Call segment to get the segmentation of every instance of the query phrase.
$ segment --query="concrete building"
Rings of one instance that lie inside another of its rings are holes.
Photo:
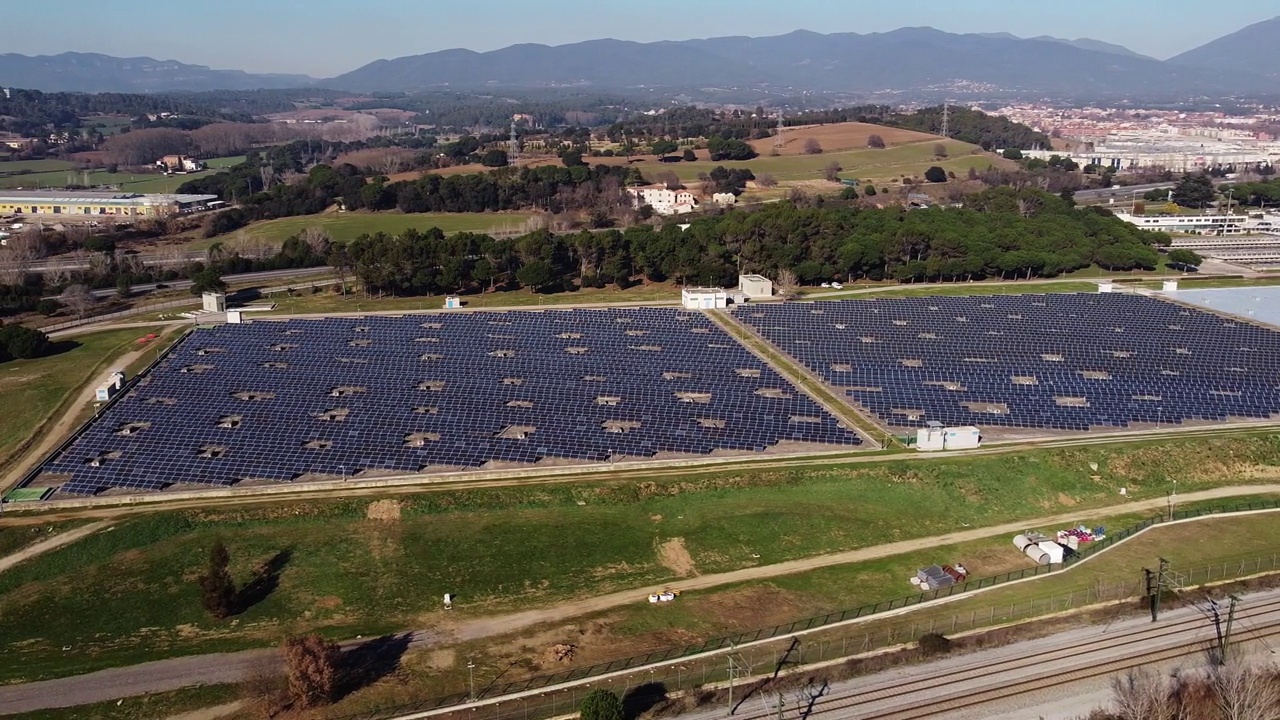
[[[1141,229],[1173,233],[1218,236],[1258,234],[1268,234],[1280,232],[1280,215],[1269,213],[1255,213],[1248,215],[1224,214],[1182,215],[1134,215],[1123,212],[1115,212],[1116,217]]]
[[[981,437],[978,427],[970,426],[946,428],[942,424],[935,421],[928,421],[925,428],[921,428],[916,431],[916,450],[921,451],[932,451],[974,449],[980,447]]]
[[[697,201],[693,193],[687,190],[671,190],[663,186],[649,186],[651,187],[628,188],[627,192],[632,196],[633,207],[638,209],[648,204],[658,215],[673,215],[690,213],[697,209]]]
[[[202,295],[202,311],[212,313],[226,313],[226,297],[224,293],[214,292],[204,292]]]
[[[115,216],[141,217],[191,213],[207,209],[219,199],[214,195],[172,194],[143,194],[85,190],[67,191],[10,191],[0,191],[0,213],[22,215]]]
[[[737,204],[739,198],[733,193],[714,193],[712,196],[712,202],[722,206],[732,206]]]
[[[728,304],[728,292],[721,288],[683,288],[682,293],[682,303],[684,308],[701,310],[726,308]]]
[[[739,284],[738,288],[741,294],[749,299],[765,298],[769,298],[773,296],[773,284],[771,280],[759,274],[739,275]]]

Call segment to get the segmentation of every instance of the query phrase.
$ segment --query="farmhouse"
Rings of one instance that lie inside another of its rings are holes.
[[[167,155],[156,162],[157,166],[171,172],[195,172],[205,169],[205,165],[201,161],[181,155]]]
[[[92,215],[115,216],[155,216],[190,213],[208,209],[218,198],[214,195],[170,194],[147,194],[78,190],[74,191],[0,191],[0,213],[23,215],[60,215],[81,216]]]
[[[626,189],[633,199],[633,206],[637,209],[646,205],[651,206],[658,215],[673,215],[690,213],[697,209],[697,201],[692,192],[685,190],[670,190],[663,186],[651,186]]]

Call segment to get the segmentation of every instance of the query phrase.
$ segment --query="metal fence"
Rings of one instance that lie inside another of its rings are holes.
[[[590,687],[550,690],[552,706],[571,713],[574,700],[599,687],[609,687],[623,694],[633,691],[637,682],[675,681],[674,689],[692,687],[727,679],[724,652],[741,653],[740,646],[752,644],[767,646],[769,639],[791,640],[798,633],[808,633],[822,628],[1043,575],[1055,573],[1083,561],[1155,525],[1205,516],[1280,509],[1280,499],[1185,510],[1154,516],[1089,544],[1060,564],[1038,566],[802,620],[790,623],[583,667],[480,688],[475,694],[459,693],[399,707],[381,709],[350,716],[344,720],[373,720],[420,712],[434,711],[488,699],[494,704],[465,710],[468,718],[550,717],[527,706],[536,698],[548,699],[548,692],[502,702],[502,697],[537,691],[605,675],[624,674],[592,683]],[[988,613],[970,611],[943,621],[930,620],[928,626],[910,621],[892,625],[881,634],[868,635],[861,625],[846,625],[851,638],[864,637],[862,642],[841,641],[838,652],[821,651],[818,656],[791,664],[807,664],[907,642],[926,632],[954,633],[1096,603],[1139,596],[1144,588],[1136,582],[1100,587],[1008,606],[992,606]],[[1277,569],[1277,555],[1241,561],[1237,573],[1232,563],[1201,567],[1187,573],[1185,584],[1191,585]],[[699,672],[690,669],[705,664],[705,654],[722,653]],[[691,685],[684,682],[686,677],[698,678]]]
[[[83,318],[67,321],[40,327],[41,332],[51,333],[91,324],[96,324],[111,320],[146,314],[163,310],[187,307],[200,304],[200,297],[190,297],[172,300],[136,305],[127,309],[102,314],[88,315]]]

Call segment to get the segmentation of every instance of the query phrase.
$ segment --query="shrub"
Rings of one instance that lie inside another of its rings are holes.
[[[591,692],[583,701],[580,707],[580,720],[624,720],[624,710],[622,702],[616,694],[604,689],[598,689]]]
[[[285,663],[289,694],[296,707],[307,708],[328,704],[336,698],[340,677],[341,651],[336,643],[314,634],[285,639],[282,648]]]
[[[928,633],[921,636],[917,641],[917,645],[922,653],[926,656],[935,656],[948,653],[952,649],[950,640],[943,635],[938,633]]]

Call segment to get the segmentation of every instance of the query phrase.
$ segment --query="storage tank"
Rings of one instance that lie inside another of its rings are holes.
[[[1035,562],[1039,565],[1046,565],[1050,564],[1050,556],[1037,545],[1031,545],[1026,548],[1025,553]]]
[[[1019,552],[1025,552],[1028,546],[1033,545],[1034,542],[1024,534],[1019,534],[1014,536],[1013,543]]]

